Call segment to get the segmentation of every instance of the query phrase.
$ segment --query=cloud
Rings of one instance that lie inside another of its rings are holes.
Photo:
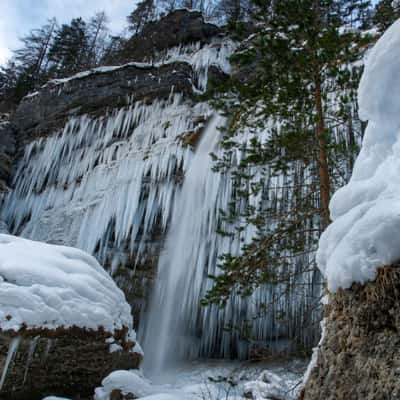
[[[0,39],[0,63],[10,56],[12,50],[17,48],[20,44],[19,38],[27,34],[31,30],[45,24],[47,19],[54,17],[61,23],[68,23],[72,18],[81,16],[85,19],[89,18],[99,11],[105,11],[110,19],[110,29],[115,33],[122,31],[126,24],[126,17],[134,8],[138,0],[1,0]]]

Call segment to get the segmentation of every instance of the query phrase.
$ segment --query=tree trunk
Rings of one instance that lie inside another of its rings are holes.
[[[318,55],[316,55],[315,74],[314,80],[315,88],[315,105],[317,116],[317,124],[315,132],[318,145],[318,158],[319,170],[320,190],[321,210],[323,226],[324,230],[330,223],[330,214],[329,210],[330,192],[330,183],[328,163],[328,159],[327,142],[325,125],[322,98],[322,94],[321,71],[318,60]],[[320,24],[320,5],[319,0],[314,0],[314,25],[315,33],[319,32],[321,27]],[[318,51],[318,44],[317,47],[316,51]]]
[[[319,168],[320,190],[321,205],[323,228],[326,228],[330,223],[329,200],[330,202],[330,184],[328,163],[327,144],[323,111],[321,89],[321,84],[319,74],[315,80],[315,102],[317,113],[317,126],[315,131],[318,144],[318,160]]]

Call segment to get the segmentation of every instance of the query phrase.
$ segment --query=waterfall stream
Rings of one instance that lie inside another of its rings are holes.
[[[153,297],[144,334],[142,340],[146,354],[146,367],[153,375],[157,375],[164,368],[166,364],[188,356],[196,346],[195,339],[187,333],[195,327],[204,279],[204,266],[213,253],[216,220],[215,209],[219,185],[218,179],[219,175],[212,171],[212,160],[209,155],[217,146],[219,135],[218,127],[224,123],[224,119],[219,116],[214,116],[207,126],[188,170],[182,187],[175,202],[165,247],[160,257],[158,271],[158,278],[153,291]]]

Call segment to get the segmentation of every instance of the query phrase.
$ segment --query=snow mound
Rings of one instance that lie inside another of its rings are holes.
[[[109,400],[111,393],[115,390],[119,390],[124,396],[129,394],[134,395],[134,398],[141,398],[154,393],[150,383],[143,377],[139,371],[129,371],[121,370],[119,371],[115,371],[102,380],[102,387],[95,389],[95,393],[94,400]]]
[[[251,381],[244,384],[244,389],[246,397],[251,398],[255,400],[261,400],[265,399],[270,400],[292,400],[293,398],[290,394],[291,389],[287,385],[286,381],[277,375],[269,371],[264,370],[257,380]]]
[[[70,400],[70,399],[58,397],[50,396],[51,397],[47,397],[42,400]]]
[[[400,67],[400,19],[389,28],[370,52],[366,62],[365,69],[359,88],[359,105],[361,118],[369,121],[362,144],[362,148],[356,162],[352,176],[348,184],[335,193],[330,204],[331,214],[333,222],[321,237],[317,254],[317,263],[328,282],[328,287],[332,292],[340,288],[349,288],[353,282],[364,283],[376,277],[377,268],[400,261]]]
[[[23,325],[29,328],[43,328],[70,327],[74,326],[95,330],[102,326],[106,331],[111,333],[124,327],[128,328],[133,335],[130,308],[126,301],[123,293],[95,259],[83,251],[67,247],[46,244],[0,233],[0,329],[5,330],[19,330]]]

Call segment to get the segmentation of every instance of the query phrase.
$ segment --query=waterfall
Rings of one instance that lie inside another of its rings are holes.
[[[218,127],[226,122],[218,115],[209,120],[213,110],[207,102],[197,102],[173,92],[168,99],[154,100],[151,104],[127,102],[127,106],[97,118],[87,116],[71,117],[62,129],[28,144],[18,164],[13,183],[14,190],[5,195],[0,215],[7,223],[12,233],[32,239],[78,247],[94,255],[112,274],[127,294],[141,297],[135,316],[140,314],[139,334],[145,346],[148,368],[155,370],[162,368],[166,361],[202,357],[248,357],[253,345],[279,351],[290,348],[296,339],[306,347],[312,345],[318,332],[318,324],[308,331],[303,327],[304,317],[314,305],[317,285],[313,273],[297,274],[296,280],[285,286],[262,286],[248,299],[233,294],[223,309],[216,306],[200,307],[200,301],[214,282],[207,277],[218,273],[218,257],[226,253],[237,255],[244,244],[250,242],[256,231],[251,225],[239,231],[221,218],[220,210],[228,211],[235,189],[230,175],[212,171],[214,164],[209,152],[223,155],[217,144],[221,136]],[[229,72],[228,57],[235,47],[230,41],[219,46],[212,44],[202,47],[198,44],[170,49],[158,63],[181,61],[190,63],[194,69],[193,84],[196,93],[205,90],[209,65],[218,65],[222,71]],[[257,185],[260,181],[264,188],[258,194],[250,196],[250,205],[256,209],[272,203],[286,210],[296,203],[284,177],[271,175],[267,166],[249,172]],[[269,137],[271,128],[245,129],[234,139],[245,146],[255,136],[262,141]],[[147,284],[153,277],[154,267],[158,262],[158,271],[150,306],[146,306]],[[310,262],[309,257],[294,259],[290,268],[297,272]],[[201,133],[203,137],[194,152],[186,140]],[[239,147],[232,156],[232,166],[238,165],[245,154]],[[272,305],[262,318],[254,318],[267,305]],[[229,236],[216,234],[218,230],[228,232]]]
[[[167,362],[184,357],[191,350],[193,337],[185,337],[185,332],[196,324],[197,309],[199,305],[204,278],[204,266],[211,257],[214,251],[216,207],[219,184],[219,176],[212,171],[212,160],[209,153],[215,150],[218,142],[219,134],[218,127],[223,124],[224,120],[221,116],[214,116],[206,128],[198,148],[186,174],[183,185],[175,202],[165,247],[160,257],[157,282],[153,292],[153,297],[145,330],[142,341],[146,353],[147,367],[153,374],[161,371]]]

